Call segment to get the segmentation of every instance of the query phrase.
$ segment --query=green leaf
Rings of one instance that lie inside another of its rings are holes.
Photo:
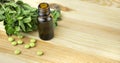
[[[37,30],[38,26],[37,28],[37,21],[33,20],[35,21],[33,21],[30,23],[32,26],[32,30]]]
[[[0,15],[4,14],[4,11],[2,10],[0,10]]]
[[[23,4],[22,0],[18,0],[16,3],[16,4],[20,5],[24,5]]]
[[[31,17],[26,17],[28,18],[24,18],[23,21],[24,23],[28,23],[31,22]]]
[[[27,31],[25,32],[29,32],[33,31],[33,29],[29,27],[26,27]]]
[[[23,15],[28,15],[30,12],[30,10],[23,10]]]
[[[6,25],[5,27],[7,35],[8,34],[9,35],[13,34],[15,30],[13,29],[15,28],[10,25]]]
[[[25,10],[31,10],[31,6],[25,3],[23,4],[25,5],[22,5]]]
[[[15,26],[15,30],[18,31],[20,31],[21,30],[19,26]]]
[[[3,24],[4,22],[6,33],[9,35],[19,35],[21,31],[22,32],[29,32],[37,29],[37,19],[38,13],[36,8],[33,8],[29,5],[28,4],[21,1],[16,1],[18,2],[9,2],[2,4],[0,4],[0,21],[4,21]],[[6,1],[4,0],[3,0],[1,1]]]
[[[1,15],[0,16],[0,21],[1,21],[5,20],[5,16]]]
[[[20,6],[19,6],[17,7],[16,8],[16,12],[17,12],[16,16],[20,16],[21,12],[22,11]]]
[[[0,3],[4,3],[13,1],[15,0],[0,0]]]
[[[24,18],[22,17],[17,17],[17,20],[22,20]]]
[[[32,25],[29,23],[26,24],[31,28],[32,28]]]
[[[5,5],[0,4],[2,10],[3,9],[5,12]]]
[[[14,14],[17,12],[15,11],[9,11],[9,13]]]
[[[8,13],[10,12],[8,11],[13,11],[8,7],[5,8],[5,13],[9,12]]]
[[[17,7],[17,4],[15,2],[11,2],[9,3],[5,3],[6,7],[7,6]]]
[[[36,11],[36,8],[32,8],[30,9],[31,11],[32,12]]]
[[[21,11],[21,15],[27,16],[31,16],[28,14],[30,14],[30,10],[26,10],[22,8]]]
[[[15,21],[13,17],[11,16],[14,16],[7,13],[5,15],[6,19],[5,20],[7,24],[13,24]]]
[[[56,27],[58,25],[57,22],[61,16],[61,15],[60,11],[56,10],[52,11],[51,12],[53,19],[53,26]]]
[[[19,26],[23,29],[21,30],[26,31],[25,28],[23,21],[19,21]]]
[[[14,31],[15,36],[16,35],[20,35],[20,31]]]

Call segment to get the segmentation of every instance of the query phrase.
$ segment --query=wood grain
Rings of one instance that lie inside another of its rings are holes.
[[[58,0],[60,1],[52,0],[44,0],[44,2],[55,3],[59,4],[65,7],[72,9],[72,11],[66,12],[63,11],[62,13],[63,17],[63,20],[59,22],[59,26],[56,28],[55,33],[55,38],[49,42],[53,44],[60,45],[71,48],[78,50],[78,51],[87,52],[91,54],[102,56],[108,57],[113,59],[120,60],[120,26],[120,8],[116,8],[111,6],[109,7],[102,6],[85,2],[78,0],[70,0],[72,1],[66,0]],[[26,3],[30,4],[34,7],[35,7],[42,1],[40,0],[29,1],[25,0]],[[30,36],[39,39],[38,34],[37,32],[32,33],[34,34],[28,35],[27,34],[25,35]],[[31,3],[31,2],[35,2],[36,3]],[[89,52],[90,51],[92,52]]]
[[[83,1],[90,2],[98,4],[104,6],[111,6],[120,8],[120,0],[80,0]]]
[[[7,41],[8,36],[4,33],[6,32],[0,31],[0,37],[1,35],[0,42],[0,52],[4,53],[5,54],[11,54],[12,56],[25,61],[27,62],[28,60],[28,63],[119,63],[119,61],[112,60],[104,57],[97,56],[91,55],[76,51],[72,49],[61,46],[58,46],[48,43],[38,40],[40,41],[37,41],[37,46],[34,48],[29,49],[29,50],[24,48],[24,45],[12,46],[8,40]],[[14,55],[14,53],[13,53],[15,49],[19,49],[23,52],[22,53],[21,55]],[[44,55],[42,56],[37,56],[36,53],[39,49],[40,50],[44,51]],[[26,45],[29,41],[29,39],[30,38],[26,37],[23,39],[25,43]],[[17,41],[17,38],[16,39]]]
[[[120,61],[120,8],[102,6],[94,4],[88,3],[90,2],[85,2],[78,0],[70,0],[72,1],[66,0],[44,0],[44,2],[55,3],[71,9],[72,9],[71,11],[67,12],[62,11],[62,18],[63,20],[58,22],[59,26],[55,29],[55,38],[49,41],[43,41],[39,39],[37,31],[32,33],[27,34],[23,34],[29,37],[35,38],[41,41],[46,43],[50,43],[50,48],[46,49],[45,50],[47,52],[46,50],[49,50],[48,53],[49,55],[49,52],[55,51],[54,53],[50,53],[50,55],[51,55],[55,54],[59,56],[55,59],[55,57],[54,55],[54,59],[47,59],[53,56],[51,56],[46,59],[43,59],[43,61],[47,61],[53,63],[61,60],[62,59],[58,60],[65,55],[65,59],[66,57],[68,58],[64,61],[67,63],[72,63],[72,61],[79,56],[80,58],[76,59],[76,63],[77,61],[77,60],[81,59],[80,61],[84,63],[84,61],[87,62],[87,60],[89,61],[93,61],[93,63],[101,63],[101,61],[108,63],[112,62],[112,60],[105,59],[109,58]],[[38,7],[36,6],[41,2],[43,2],[42,0],[22,0],[25,2],[29,4],[34,7]],[[67,53],[63,53],[63,55],[61,55],[57,54],[59,49],[50,50],[48,49],[51,49],[54,47],[59,47],[62,54],[62,51],[67,51]],[[5,30],[4,29],[3,25],[0,25],[0,29],[3,30]],[[72,53],[68,53],[72,51],[72,50],[76,50],[78,51]],[[101,59],[99,60],[94,56],[99,56]],[[87,54],[91,54],[90,55],[86,61],[87,56],[86,56]],[[2,51],[6,52],[3,47]],[[96,58],[96,59],[93,59],[91,58],[93,57]],[[41,61],[37,59],[32,59],[35,60]],[[83,52],[82,54],[83,56],[81,56],[81,52]],[[78,55],[76,58],[75,55],[76,54]],[[63,48],[65,47],[70,47],[68,48]],[[28,54],[25,54],[25,58],[26,56]],[[52,47],[51,46],[52,44],[54,46]],[[101,57],[106,57],[106,58],[102,58]],[[10,50],[11,52],[12,54],[12,50]],[[68,55],[72,55],[71,57]],[[84,58],[84,54],[85,56],[85,60]],[[45,47],[46,48],[48,46],[45,46]],[[48,44],[43,44],[46,45],[47,45]],[[115,63],[114,60],[113,63]],[[44,48],[42,49],[44,50]],[[10,49],[6,49],[8,50]],[[6,51],[8,52],[10,51]],[[80,52],[80,56],[79,54]],[[92,56],[91,55],[95,55]],[[73,55],[73,59],[72,57]],[[46,58],[45,56],[44,58]],[[40,60],[42,61],[42,59]],[[63,58],[62,60],[64,60]],[[71,60],[72,58],[73,60]],[[97,62],[94,62],[95,61]]]

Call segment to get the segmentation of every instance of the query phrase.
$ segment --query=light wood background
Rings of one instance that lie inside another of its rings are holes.
[[[46,59],[44,58],[48,58],[47,59],[46,63],[58,63],[62,60],[63,60],[63,63],[72,63],[75,61],[77,62],[75,63],[85,63],[89,62],[94,63],[99,63],[103,62],[107,63],[120,63],[116,61],[118,60],[119,62],[120,59],[120,8],[109,6],[103,6],[87,2],[85,2],[78,0],[44,0],[45,2],[52,3],[56,3],[61,5],[64,7],[70,8],[72,10],[68,11],[62,11],[63,19],[62,21],[59,21],[59,25],[55,30],[55,38],[49,41],[43,41],[39,39],[37,31],[30,34],[25,34],[26,36],[38,39],[38,40],[42,41],[43,43],[44,45],[41,44],[42,48],[41,49],[45,49],[46,50],[46,55],[44,56],[39,60],[39,58],[35,56],[35,57],[29,53],[28,54],[24,54],[22,55],[26,55],[26,57],[31,56],[34,57],[29,59],[31,59],[39,61],[43,59],[43,63],[44,63]],[[24,0],[24,2],[29,3],[31,6],[36,7],[43,0]],[[3,50],[1,48],[1,51],[10,53],[8,48],[6,52],[4,49],[6,49],[7,48],[3,48]],[[51,51],[51,48],[53,48],[56,47],[59,49],[55,49]],[[4,28],[1,24],[1,30],[4,30]],[[66,59],[58,59],[62,57],[66,58]],[[49,43],[51,43],[50,45],[46,45]],[[25,57],[21,55],[20,57]],[[73,58],[78,58],[76,60]],[[49,57],[53,57],[52,59]],[[47,42],[48,43],[45,43],[43,42]],[[7,44],[6,42],[4,45]],[[13,50],[12,48],[11,52]],[[2,47],[2,42],[1,45]],[[40,47],[39,45],[38,48]],[[49,48],[47,49],[44,48]],[[51,55],[53,56],[48,56]],[[84,57],[86,58],[81,58]],[[90,57],[89,55],[90,53]],[[69,48],[66,48],[67,47]],[[60,54],[61,53],[63,54]],[[56,55],[53,55],[54,54]],[[111,59],[108,59],[109,58]],[[112,59],[114,60],[111,60]]]

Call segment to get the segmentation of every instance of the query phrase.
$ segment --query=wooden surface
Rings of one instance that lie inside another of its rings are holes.
[[[109,6],[116,7],[120,8],[120,0],[80,0],[82,1],[89,2],[97,4],[104,6]]]
[[[6,34],[4,33],[6,32],[0,31],[0,37],[1,35],[0,42],[0,51],[3,55],[6,54],[12,58],[13,57],[14,57],[23,61],[27,63],[104,63],[102,62],[107,63],[119,63],[119,61],[112,60],[104,57],[96,56],[83,53],[76,51],[72,49],[61,46],[58,46],[45,42],[39,40],[38,42],[37,40],[37,46],[35,48],[27,49],[24,48],[24,45],[12,46],[10,42],[7,40],[6,39],[8,38]],[[36,53],[39,49],[40,50],[44,51],[44,55],[42,56],[37,56]],[[14,52],[15,49],[18,49],[22,51],[22,54],[20,55],[15,55]],[[26,37],[22,40],[26,43],[25,44],[29,43],[29,38]],[[17,38],[16,39],[17,41]]]
[[[88,59],[88,62],[99,63],[103,62],[108,63],[115,63],[118,59],[118,62],[120,59],[120,8],[112,7],[101,6],[99,5],[81,1],[79,0],[70,0],[72,1],[66,0],[43,0],[50,3],[56,3],[68,8],[73,9],[69,11],[62,11],[63,19],[63,20],[59,22],[59,26],[55,29],[55,38],[49,41],[44,41],[45,43],[42,42],[41,46],[38,46],[37,50],[39,47],[43,47],[39,49],[42,49],[46,51],[46,55],[41,58],[41,60],[38,59],[40,58],[32,55],[34,62],[34,60],[46,62],[57,63],[62,60],[64,60],[63,63],[74,63],[72,62],[81,63],[79,62],[87,63],[87,61]],[[30,0],[24,0],[24,2],[29,3],[31,6],[36,7],[41,2],[43,1],[39,0],[34,0],[28,1]],[[38,33],[36,32],[32,32],[34,33],[26,34],[25,34],[26,36],[35,38],[40,40],[41,41],[38,36]],[[1,52],[7,52],[12,54],[12,51],[14,48],[9,51],[10,47],[6,50],[6,46],[5,48],[0,48]],[[26,58],[24,57],[29,57],[32,52],[30,53],[26,53],[20,56],[21,57]],[[5,40],[5,44],[3,43],[0,44],[4,46],[7,44],[8,45]],[[4,28],[1,24],[1,30],[4,30]],[[46,45],[49,43],[51,43],[50,45]],[[64,47],[68,47],[69,48],[64,48]],[[63,59],[63,57],[65,58],[67,59]],[[107,58],[110,58],[111,58],[111,59],[108,59]],[[52,59],[50,58],[51,56],[52,58]],[[79,58],[77,59],[74,58]],[[1,40],[3,40],[2,38]],[[89,55],[90,53],[90,57]],[[105,58],[103,57],[107,57]],[[46,49],[47,48],[49,49]],[[56,52],[53,52],[54,51]],[[24,55],[26,56],[23,56]],[[59,59],[60,58],[62,59]],[[111,60],[112,59],[114,60]]]

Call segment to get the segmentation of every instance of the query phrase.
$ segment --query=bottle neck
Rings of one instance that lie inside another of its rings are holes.
[[[48,11],[43,11],[45,12],[39,11],[38,10],[38,15],[41,16],[49,16],[50,14],[50,12]]]
[[[41,3],[38,7],[38,12],[39,16],[48,16],[50,13],[50,8],[48,4],[46,3]]]

